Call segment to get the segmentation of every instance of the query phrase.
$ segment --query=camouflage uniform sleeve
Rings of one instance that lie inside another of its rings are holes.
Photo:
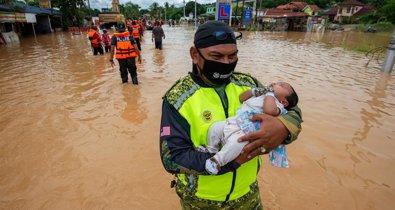
[[[286,115],[279,116],[279,120],[285,125],[288,130],[290,134],[290,138],[287,139],[282,143],[287,144],[288,144],[296,140],[299,134],[302,129],[301,124],[303,122],[302,118],[302,114],[301,110],[298,106],[294,106],[296,107],[291,108]]]
[[[187,121],[179,114],[175,108],[164,99],[162,107],[162,112],[160,138],[160,153],[163,166],[169,173],[202,174],[208,174],[205,170],[205,160],[215,155],[213,154],[196,151],[190,138],[189,125]]]
[[[162,113],[160,137],[160,154],[163,166],[170,173],[175,174],[179,173],[183,174],[208,175],[205,169],[205,161],[208,159],[215,155],[211,153],[200,152],[195,149],[190,138],[189,125],[187,121],[177,112],[173,106],[168,103],[166,99],[164,99],[162,107]],[[236,161],[232,161],[223,167],[222,166],[219,174],[223,174],[237,169],[240,165]]]

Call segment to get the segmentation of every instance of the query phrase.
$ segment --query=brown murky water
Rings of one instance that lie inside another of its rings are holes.
[[[161,97],[174,81],[192,69],[188,51],[192,43],[193,29],[180,27],[165,29],[164,51],[155,50],[147,30],[143,44],[143,63],[138,66],[140,86],[122,85],[117,67],[111,69],[107,55],[92,57],[86,36],[73,36],[68,33],[61,33],[38,36],[37,42],[32,38],[25,38],[19,43],[0,48],[0,209],[162,209],[167,210],[180,209],[176,193],[169,186],[172,176],[164,171],[159,158],[159,126],[161,107]],[[376,34],[328,32],[323,35],[299,33],[246,33],[239,43],[240,57],[237,69],[254,74],[265,83],[280,80],[289,81],[295,88],[301,99],[300,103],[304,116],[303,130],[298,141],[288,147],[290,162],[290,169],[280,169],[269,166],[265,156],[263,169],[258,173],[262,199],[266,209],[378,209],[392,209],[395,205],[395,167],[395,91],[394,72],[390,75],[380,73],[380,65],[373,61],[366,67],[367,58],[363,54],[346,51],[339,47],[345,44],[366,42],[373,47],[386,46],[390,37]]]

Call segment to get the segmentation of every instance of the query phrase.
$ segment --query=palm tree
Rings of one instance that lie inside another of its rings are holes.
[[[149,6],[150,14],[151,16],[156,18],[157,20],[159,16],[159,4],[156,2],[155,2],[153,3]]]

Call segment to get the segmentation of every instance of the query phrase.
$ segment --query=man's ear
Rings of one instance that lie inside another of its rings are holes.
[[[198,62],[199,55],[195,47],[193,45],[190,49],[190,55],[193,62],[193,64],[197,64]]]

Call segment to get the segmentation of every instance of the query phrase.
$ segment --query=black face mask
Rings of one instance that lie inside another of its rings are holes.
[[[203,69],[200,69],[201,74],[202,74],[212,83],[216,85],[222,85],[228,82],[230,77],[234,71],[235,68],[238,60],[232,63],[225,63],[208,60],[202,55],[200,51],[196,48],[196,49],[199,54],[204,60],[204,65]]]

